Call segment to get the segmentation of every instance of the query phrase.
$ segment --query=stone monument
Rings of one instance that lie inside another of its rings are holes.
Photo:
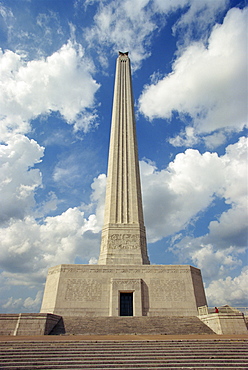
[[[120,52],[117,60],[115,81],[108,169],[104,225],[102,231],[101,247],[98,265],[87,265],[63,264],[49,269],[40,313],[50,313],[65,316],[169,316],[198,316],[198,307],[206,305],[206,300],[200,269],[187,265],[150,265],[147,252],[146,235],[143,217],[141,190],[138,157],[130,62],[128,54]]]

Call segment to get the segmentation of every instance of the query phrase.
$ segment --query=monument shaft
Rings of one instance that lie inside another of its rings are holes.
[[[143,215],[141,190],[136,133],[136,129],[132,88],[130,61],[127,53],[119,53],[117,60],[115,82],[112,116],[111,132],[108,167],[108,174],[106,190],[105,213],[102,235],[101,250],[98,264],[150,264],[147,253],[146,236]]]
[[[147,254],[146,237],[143,216],[139,168],[136,138],[136,132],[131,80],[130,63],[127,53],[120,53],[117,60],[111,130],[104,224],[102,234],[101,250],[98,265],[60,265],[50,268],[48,273],[42,305],[40,313],[52,313],[64,316],[87,316],[91,317],[106,316],[191,316],[198,314],[197,307],[206,305],[206,299],[200,270],[191,266],[185,265],[174,266],[150,265]]]

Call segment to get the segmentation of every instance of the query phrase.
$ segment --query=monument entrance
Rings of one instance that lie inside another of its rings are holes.
[[[99,260],[97,265],[61,265],[50,268],[48,273],[41,310],[42,313],[52,313],[63,316],[164,316],[168,315],[177,316],[197,316],[197,307],[206,305],[206,299],[200,270],[188,265],[150,265],[147,249],[146,236],[143,213],[137,143],[130,60],[127,53],[120,52],[117,59],[113,103],[107,179],[104,223],[103,227]]]
[[[120,316],[133,316],[133,293],[121,292],[120,295]]]

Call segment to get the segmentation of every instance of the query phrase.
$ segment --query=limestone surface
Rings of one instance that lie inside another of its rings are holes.
[[[137,144],[130,63],[128,53],[120,53],[117,59],[113,105],[107,181],[104,224],[102,231],[101,247],[98,265],[61,265],[51,268],[48,273],[41,311],[64,316],[86,316],[90,317],[113,316],[198,316],[197,307],[207,305],[200,270],[190,266],[172,266],[150,265],[147,250],[146,235],[143,216]]]
[[[136,264],[140,265],[149,263],[143,214],[139,168],[135,117],[133,99],[130,60],[127,53],[121,53],[117,59],[112,115],[111,132],[109,152],[107,184],[106,189],[105,211],[104,224],[102,232],[101,250],[98,263],[101,265],[106,264],[116,265],[117,264]]]

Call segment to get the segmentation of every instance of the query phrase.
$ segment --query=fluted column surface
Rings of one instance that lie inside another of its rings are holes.
[[[104,224],[102,234],[101,251],[99,261],[100,264],[138,264],[149,263],[147,252],[145,231],[143,215],[138,154],[136,135],[136,131],[132,87],[130,61],[126,53],[120,53],[117,61],[112,116],[110,144],[109,153],[105,208]]]

